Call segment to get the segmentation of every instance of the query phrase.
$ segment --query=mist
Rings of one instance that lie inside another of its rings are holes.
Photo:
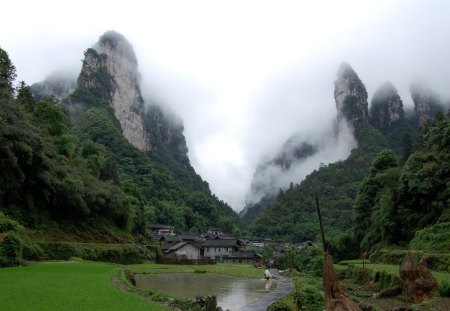
[[[267,180],[273,180],[274,187],[287,187],[291,181],[297,183],[320,165],[345,158],[354,143],[351,134],[344,128],[335,136],[333,130],[336,114],[333,92],[337,69],[342,61],[348,62],[355,70],[367,88],[370,103],[374,92],[384,81],[391,81],[397,89],[406,109],[412,109],[413,105],[409,90],[412,81],[422,80],[446,102],[450,97],[450,42],[449,1],[443,1],[331,1],[309,2],[287,1],[229,1],[222,3],[207,1],[172,2],[150,1],[125,7],[118,1],[110,1],[107,5],[83,0],[65,3],[64,9],[52,1],[18,2],[10,1],[4,4],[5,14],[0,21],[0,46],[7,51],[17,69],[18,79],[30,84],[41,81],[51,72],[64,71],[74,76],[80,72],[84,51],[93,45],[105,31],[114,30],[123,34],[134,47],[142,79],[141,88],[145,102],[157,103],[182,120],[191,163],[217,196],[237,210],[242,209],[250,192],[253,176],[258,165],[274,157],[286,141],[294,136],[317,146],[318,152],[304,161],[295,164],[287,172],[267,171]]]

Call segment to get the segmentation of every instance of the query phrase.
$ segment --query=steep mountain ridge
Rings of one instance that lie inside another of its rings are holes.
[[[279,180],[282,175],[287,173],[292,165],[298,165],[323,151],[327,146],[337,142],[344,136],[353,136],[355,132],[355,126],[360,122],[364,122],[368,121],[368,111],[367,92],[364,85],[356,73],[348,63],[342,63],[338,71],[335,83],[334,97],[337,111],[337,120],[334,126],[334,133],[325,133],[324,136],[328,135],[335,135],[334,140],[327,137],[323,137],[314,143],[308,142],[305,138],[301,139],[299,135],[295,135],[288,139],[273,159],[269,160],[264,163],[258,165],[254,173],[250,191],[247,196],[246,205],[240,215],[246,222],[252,222],[258,214],[262,212],[275,198],[280,189],[286,189],[289,183],[286,183],[282,186],[276,183],[275,175]],[[345,155],[346,158],[350,153],[350,150],[357,147],[357,140],[352,139],[346,142],[348,151]],[[291,176],[290,183],[299,183],[304,176]],[[321,163],[321,167],[328,163],[331,159],[327,159],[327,163]],[[341,160],[338,156],[331,161]]]
[[[77,118],[76,127],[80,136],[102,143],[117,161],[123,179],[130,179],[139,187],[144,199],[156,207],[156,221],[176,225],[183,230],[201,230],[208,224],[218,225],[220,221],[228,227],[229,231],[234,231],[239,223],[237,216],[229,206],[212,195],[208,185],[195,171],[189,161],[182,123],[179,119],[151,101],[145,106],[139,87],[139,77],[136,58],[131,46],[122,35],[112,32],[106,32],[99,40],[94,49],[88,49],[85,53],[85,58],[78,82],[78,88],[66,102],[72,106],[82,105],[84,110]],[[129,148],[113,133],[117,132],[115,121],[119,124],[124,137],[144,153]],[[106,119],[112,113],[115,120],[111,123]],[[105,120],[93,118],[95,114],[101,115]],[[224,219],[233,219],[232,225]]]
[[[0,190],[0,205],[1,211],[33,228],[50,222],[63,235],[75,231],[81,233],[76,228],[89,228],[97,222],[100,229],[108,227],[117,228],[130,238],[130,233],[146,235],[146,224],[157,222],[173,225],[179,231],[204,232],[208,226],[219,226],[231,233],[239,231],[240,220],[230,207],[210,192],[209,185],[195,171],[189,161],[182,123],[178,118],[152,102],[151,97],[146,105],[141,95],[136,57],[131,46],[122,35],[112,32],[106,32],[93,47],[87,49],[75,90],[61,102],[56,99],[59,83],[47,79],[36,86],[44,86],[38,102],[33,99],[30,89],[24,84],[18,91],[17,100],[8,93],[7,102],[0,112],[4,115],[11,114],[10,108],[17,114],[15,123],[24,125],[19,128],[13,122],[4,126],[0,132],[1,138],[14,148],[8,151],[14,166],[9,165],[11,173],[18,176],[18,180],[7,178],[2,189],[11,189],[11,195],[4,196],[3,205]],[[15,131],[22,134],[15,138],[8,137],[8,131]],[[29,161],[17,161],[24,156],[23,152],[28,152]],[[14,147],[16,143],[27,148],[21,150]],[[77,237],[83,241],[87,235],[96,239],[88,234]],[[2,163],[2,169],[6,175],[7,170]]]
[[[436,113],[440,112],[444,112],[444,106],[441,101],[438,95],[434,92],[426,84],[419,82],[415,82],[411,85],[410,89],[414,104],[414,109],[416,116],[417,120],[418,128],[423,128],[430,122],[435,118]]]
[[[340,122],[349,119],[358,145],[347,159],[330,164],[312,172],[299,184],[293,185],[285,191],[281,191],[265,208],[259,215],[251,215],[256,219],[250,226],[250,235],[295,242],[307,240],[320,240],[314,196],[319,198],[323,223],[326,229],[326,238],[331,251],[337,259],[355,258],[365,251],[376,252],[381,246],[404,245],[411,240],[417,230],[448,221],[448,201],[449,193],[445,186],[448,182],[448,139],[445,139],[450,119],[431,107],[440,107],[438,97],[433,93],[415,90],[413,95],[416,105],[417,124],[411,123],[405,116],[402,101],[395,88],[391,83],[384,83],[373,96],[369,117],[366,119],[366,89],[353,70],[346,67],[347,77],[350,72],[352,79],[342,79],[342,70],[338,70],[338,80],[344,84],[335,83],[336,105]],[[425,124],[419,132],[419,124]],[[411,140],[420,135],[418,141]]]
[[[343,64],[338,71],[334,91],[337,113],[337,124],[349,124],[356,139],[357,143],[348,158],[328,165],[324,165],[310,173],[300,184],[293,185],[285,191],[281,191],[273,202],[269,204],[263,212],[257,216],[250,228],[251,235],[291,240],[295,242],[316,239],[319,229],[317,221],[314,196],[319,196],[322,208],[322,216],[325,226],[330,229],[329,234],[344,232],[352,227],[352,207],[359,185],[368,172],[371,162],[378,152],[387,146],[387,142],[380,132],[369,124],[368,114],[367,93],[366,88],[354,70],[347,64]]]
[[[98,42],[93,49],[88,49],[85,53],[85,57],[80,75],[78,81],[79,86],[89,89],[96,89],[102,86],[106,88],[104,96],[113,109],[115,117],[119,121],[124,135],[132,145],[144,151],[150,150],[151,146],[144,128],[144,102],[142,98],[139,83],[139,74],[137,66],[137,60],[133,49],[129,42],[121,35],[115,32],[111,31],[101,36]],[[102,76],[97,74],[102,72]],[[99,79],[100,76],[103,80]]]
[[[368,104],[367,99],[368,97],[366,89],[364,85],[352,67],[347,63],[342,63],[338,71],[335,82],[334,97],[336,106],[338,122],[345,118],[352,126],[357,121],[368,121]]]

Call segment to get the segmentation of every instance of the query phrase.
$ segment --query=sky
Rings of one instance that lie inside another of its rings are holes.
[[[17,69],[18,79],[30,84],[40,81],[53,71],[66,72],[74,76],[80,72],[84,49],[92,46],[105,31],[114,30],[123,34],[134,47],[142,76],[141,88],[144,96],[168,107],[183,120],[191,163],[199,174],[209,183],[212,191],[236,210],[243,209],[257,164],[275,155],[281,146],[294,134],[308,138],[327,134],[336,115],[333,93],[337,69],[342,61],[350,63],[368,89],[369,98],[383,82],[390,81],[396,86],[406,107],[413,106],[408,87],[417,78],[425,81],[444,98],[450,98],[450,2],[445,0],[311,1],[132,1],[42,1],[8,1],[2,4],[3,13],[0,22],[0,47],[6,50]],[[289,174],[296,184],[322,162],[335,161],[347,153],[334,153],[328,148],[324,157],[306,163],[301,170]]]

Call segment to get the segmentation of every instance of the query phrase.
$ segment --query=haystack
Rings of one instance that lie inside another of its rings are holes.
[[[334,268],[332,259],[330,255],[326,252],[324,253],[323,270],[323,286],[326,304],[326,311],[360,311],[359,306],[349,298],[345,292],[340,286],[335,268]]]
[[[403,284],[403,289],[405,297],[407,301],[414,301],[414,284],[419,275],[419,270],[417,266],[413,261],[411,253],[407,253],[400,267],[399,274]]]
[[[400,267],[400,272],[399,272],[403,285],[404,294],[407,301],[416,303],[420,303],[424,300],[432,298],[434,292],[437,288],[437,281],[432,275],[427,266],[426,259],[424,258],[421,259],[418,265],[414,263],[414,262],[410,253],[407,253]]]
[[[415,281],[414,288],[414,292],[415,296],[414,299],[416,304],[420,303],[425,300],[431,299],[434,293],[437,289],[437,282],[429,270],[427,263],[426,258],[422,258],[419,262],[418,267],[419,273],[419,277]]]

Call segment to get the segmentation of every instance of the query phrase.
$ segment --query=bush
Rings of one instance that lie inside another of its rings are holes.
[[[324,310],[325,306],[324,296],[322,288],[322,281],[318,278],[307,276],[295,276],[294,279],[294,300],[299,310],[312,311],[320,311]]]
[[[290,311],[294,310],[294,308],[286,303],[284,300],[279,300],[277,301],[268,307],[267,311]]]
[[[201,310],[200,306],[199,306],[195,300],[196,299],[188,298],[173,298],[171,302],[170,301],[170,305],[176,308],[183,310]]]
[[[24,259],[29,260],[69,260],[70,258],[77,257],[86,260],[120,263],[122,264],[139,263],[145,261],[154,260],[157,255],[148,248],[149,247],[133,244],[106,244],[84,243],[56,242],[39,242],[35,244],[31,243],[25,243],[23,255]]]
[[[375,271],[369,268],[357,267],[358,266],[349,265],[348,269],[350,272],[350,276],[357,284],[361,285],[365,285],[372,284],[378,290],[382,290],[396,286],[401,286],[402,283],[400,279],[397,275],[391,274],[384,271]]]
[[[23,259],[37,261],[42,260],[46,258],[46,256],[42,248],[37,244],[28,243],[24,243],[23,246],[23,251],[22,256],[23,254]]]
[[[151,295],[151,300],[155,302],[166,302],[170,299],[169,298],[166,294],[162,293],[157,293],[152,296]]]
[[[411,248],[415,249],[424,250],[430,250],[434,251],[439,250],[450,250],[450,222],[446,222],[442,223],[439,223],[425,228],[417,231],[414,236],[410,243]]]
[[[438,291],[440,296],[443,297],[450,297],[450,282],[445,280],[441,282],[440,282],[438,286]]]
[[[18,230],[20,226],[18,222],[9,218],[2,213],[0,211],[0,233],[2,233],[10,231],[16,231]]]
[[[7,233],[2,242],[0,242],[0,267],[16,266],[22,264],[23,261],[22,256],[22,251],[23,243],[21,239],[17,235],[13,233]]]

